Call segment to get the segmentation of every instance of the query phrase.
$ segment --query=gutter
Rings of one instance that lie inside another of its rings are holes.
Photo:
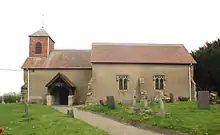
[[[164,65],[162,64],[168,65],[166,64],[175,65],[190,65],[188,64],[193,65],[194,65],[197,63],[181,62],[182,63],[178,62],[130,62],[116,61],[91,61],[92,64],[157,64]]]

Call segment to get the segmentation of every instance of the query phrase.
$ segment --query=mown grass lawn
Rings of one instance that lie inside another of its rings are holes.
[[[12,135],[107,135],[109,134],[89,125],[79,120],[71,118],[66,115],[56,111],[53,109],[49,107],[41,105],[29,105],[29,112],[31,119],[29,123],[24,116],[24,105],[18,104],[9,104],[1,105],[0,103],[0,127],[3,127],[7,133],[9,133]]]
[[[163,118],[158,116],[152,116],[145,114],[146,115],[133,114],[129,114],[128,111],[129,106],[123,105],[117,105],[117,108],[114,110],[110,109],[106,106],[96,105],[94,105],[82,107],[80,109],[88,110],[101,113],[108,115],[114,116],[118,116],[123,118],[135,120],[139,120],[141,122],[146,124],[160,127],[189,133],[193,134],[204,135],[215,135],[220,134],[220,107],[216,106],[217,107],[211,107],[208,109],[198,109],[197,106],[196,102],[178,102],[174,103],[169,103],[165,104],[166,113],[167,112],[171,114],[167,117]],[[150,107],[155,112],[159,110],[159,104]]]

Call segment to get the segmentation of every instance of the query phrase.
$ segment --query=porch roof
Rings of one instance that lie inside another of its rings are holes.
[[[58,73],[57,75],[52,78],[52,80],[51,80],[44,86],[49,87],[59,78],[61,78],[65,83],[71,87],[75,87],[76,86],[68,77],[61,73]]]

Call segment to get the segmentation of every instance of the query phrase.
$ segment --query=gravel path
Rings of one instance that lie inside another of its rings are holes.
[[[93,114],[93,113],[80,110],[74,107],[74,114],[75,118],[79,119],[85,122],[86,122],[91,125],[99,128],[107,132],[111,135],[161,135],[163,134],[156,133],[151,131],[145,130],[128,125],[124,124],[108,118],[100,116],[101,115]],[[66,113],[68,107],[66,106],[54,106],[53,108],[61,112]]]

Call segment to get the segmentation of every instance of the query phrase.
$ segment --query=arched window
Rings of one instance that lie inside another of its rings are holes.
[[[160,85],[159,87],[159,82],[160,84],[158,77],[155,81],[156,90],[157,89],[159,89]]]
[[[154,78],[154,83],[155,87],[153,87],[157,90],[163,90],[165,86],[165,76],[163,75],[155,75]]]
[[[116,79],[118,83],[118,90],[123,90],[127,91],[128,89],[128,84],[129,82],[128,75],[118,75],[117,74]]]
[[[164,81],[161,77],[160,82],[160,89],[164,89]]]
[[[37,42],[35,46],[35,54],[41,54],[42,52],[42,44],[39,42]]]
[[[119,90],[123,90],[123,79],[121,77],[119,80]]]

